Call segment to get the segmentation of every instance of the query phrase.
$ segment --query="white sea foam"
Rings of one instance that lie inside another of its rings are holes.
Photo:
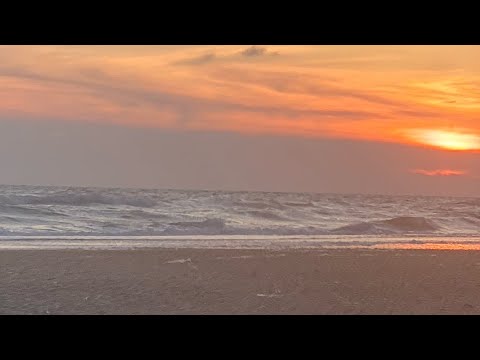
[[[259,297],[265,297],[269,298],[280,297],[283,295],[275,293],[273,294],[260,294],[262,293],[256,295]]]
[[[169,264],[182,263],[180,264],[187,263],[191,262],[191,259],[189,258],[185,259],[180,259],[168,261],[165,263]]]

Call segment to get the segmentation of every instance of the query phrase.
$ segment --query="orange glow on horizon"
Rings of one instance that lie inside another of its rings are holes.
[[[460,243],[426,243],[424,244],[396,244],[392,245],[386,244],[376,245],[375,248],[380,249],[393,249],[398,250],[396,249],[409,250],[459,250],[457,251],[467,250],[471,251],[473,250],[480,251],[480,245],[475,243],[470,244]]]
[[[426,130],[418,129],[416,130],[412,130],[408,132],[411,139],[418,143],[431,146],[438,148],[449,150],[459,151],[480,150],[480,136],[475,134],[441,130],[425,129]]]

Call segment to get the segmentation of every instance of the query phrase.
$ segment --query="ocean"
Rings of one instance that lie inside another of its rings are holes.
[[[156,247],[185,248],[341,248],[349,247],[386,248],[480,248],[480,198],[335,194],[170,190],[26,186],[11,186],[1,185],[0,190],[0,248],[32,248],[39,249],[66,248],[123,249]]]

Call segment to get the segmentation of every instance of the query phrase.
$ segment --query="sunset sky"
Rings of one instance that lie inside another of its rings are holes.
[[[0,183],[20,184],[75,185],[289,191],[404,193],[450,195],[480,195],[480,71],[480,46],[243,46],[0,46]]]

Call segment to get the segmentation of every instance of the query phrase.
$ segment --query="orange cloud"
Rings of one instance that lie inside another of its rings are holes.
[[[466,175],[466,172],[461,170],[440,169],[434,170],[415,169],[410,171],[416,174],[419,174],[427,176],[457,176]]]
[[[422,144],[444,149],[469,150],[480,148],[480,61],[480,46],[256,46],[0,46],[0,119],[23,118],[53,119],[116,123],[129,126],[240,132],[388,141],[412,145]],[[444,132],[443,129],[469,129],[457,134]],[[408,133],[411,129],[429,129],[422,132]]]

